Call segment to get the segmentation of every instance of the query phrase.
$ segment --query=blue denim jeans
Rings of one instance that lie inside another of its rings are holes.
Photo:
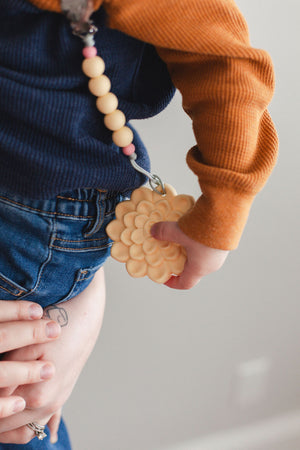
[[[114,217],[114,211],[117,204],[121,199],[121,195],[110,195],[106,192],[94,189],[79,189],[73,192],[60,195],[53,199],[47,200],[33,200],[22,198],[16,195],[9,195],[0,192],[0,300],[25,300],[37,302],[43,307],[59,302],[71,299],[85,289],[91,281],[95,273],[103,264],[109,255],[111,243],[105,231],[106,226]]]
[[[88,286],[97,270],[101,267],[109,255],[111,243],[105,231],[106,226],[114,217],[115,206],[122,198],[121,194],[111,195],[105,191],[94,189],[79,189],[72,192],[63,194],[49,200],[32,200],[20,196],[0,192],[0,300],[25,300],[37,302],[43,307],[70,299],[78,294]],[[58,443],[54,445],[50,444],[49,437],[41,442],[36,438],[26,445],[0,444],[0,449],[40,449],[67,450],[71,448],[66,430],[63,421],[60,426]]]

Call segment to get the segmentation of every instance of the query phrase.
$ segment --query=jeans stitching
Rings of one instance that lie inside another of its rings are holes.
[[[75,243],[80,242],[84,242],[99,241],[106,240],[107,238],[107,237],[91,239],[75,240],[70,240],[59,238],[56,237],[55,240],[66,242]]]
[[[56,232],[56,222],[55,217],[53,221],[52,219],[52,225],[50,233],[50,242],[48,246],[48,255],[45,261],[43,262],[38,274],[38,278],[36,284],[31,291],[29,291],[30,294],[37,291],[38,288],[41,282],[41,279],[45,268],[51,260],[52,259],[52,255],[51,244],[55,236]],[[25,297],[28,295],[27,293]]]
[[[92,247],[87,247],[81,248],[83,247],[78,248],[62,247],[56,246],[52,244],[52,248],[54,248],[60,250],[64,250],[75,251],[73,252],[79,251],[95,249],[104,249],[109,247],[113,244],[112,243],[108,243],[108,244],[102,246]]]
[[[24,292],[27,292],[25,291],[20,291],[18,292],[20,293],[16,294],[10,291],[1,285],[0,288],[1,289],[5,290],[5,291],[14,296],[17,297],[21,296]]]
[[[13,285],[13,283],[9,281],[0,275],[0,278],[5,282],[10,285],[10,286],[16,290],[20,291],[18,292],[20,293],[16,295],[19,295],[23,293],[27,291],[20,289]],[[3,289],[5,289],[4,287]]]
[[[115,208],[105,213],[105,216],[107,216],[115,212]]]
[[[91,198],[90,200],[76,199],[68,197],[66,197],[58,195],[57,197],[58,199],[62,199],[71,201],[86,202],[93,202],[93,201]]]
[[[23,204],[2,196],[0,196],[0,198],[10,204],[15,205],[17,206],[15,207],[21,207],[45,214],[52,216],[52,215],[56,216],[71,217],[83,219],[92,219],[95,217],[93,216],[88,216],[90,215],[84,216],[75,215],[64,213],[62,213],[54,211],[47,211],[36,208]],[[105,216],[109,215],[115,211],[115,209],[114,209],[104,214],[106,215]],[[88,200],[83,200],[86,201]]]
[[[99,205],[100,207],[99,218],[99,222],[97,226],[95,231],[98,232],[102,226],[104,221],[105,214],[105,210],[103,202],[100,201]]]
[[[81,275],[81,268],[76,274],[76,276],[73,284],[71,288],[66,297],[62,298],[64,299],[56,303],[60,303],[61,301],[65,301],[69,299],[73,298],[73,296],[74,292],[79,284]]]
[[[0,199],[2,199],[8,202],[9,203],[19,206],[38,212],[43,213],[50,215],[59,216],[70,217],[86,219],[87,218],[91,218],[91,219],[95,216],[82,216],[56,212],[42,210],[35,208],[29,206],[18,202],[16,202],[8,198],[0,196]]]
[[[95,200],[91,199],[87,200],[74,198],[62,196],[63,195],[57,195],[57,198],[62,199],[73,201],[86,202],[86,201],[88,202],[92,202]],[[107,193],[109,191],[105,190],[95,189],[99,192],[103,193]],[[109,196],[108,198],[110,198]]]
[[[77,281],[79,282],[84,281],[89,279],[93,274],[91,274],[90,276],[83,278],[81,278]]]

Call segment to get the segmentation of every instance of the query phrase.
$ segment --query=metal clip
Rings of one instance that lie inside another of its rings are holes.
[[[90,17],[94,11],[93,0],[61,0],[61,7],[62,11],[70,22],[74,34],[82,38],[83,38],[87,35],[94,35],[98,31],[90,19]]]
[[[148,178],[150,186],[151,186],[152,190],[161,195],[165,195],[166,194],[166,190],[165,189],[164,184],[158,175],[153,174],[147,171],[138,165],[135,161],[137,157],[136,153],[133,153],[133,154],[129,156],[130,162],[134,169],[143,174]]]

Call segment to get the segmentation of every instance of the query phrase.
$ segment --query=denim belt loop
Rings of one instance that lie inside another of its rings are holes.
[[[105,191],[96,190],[96,196],[95,200],[96,208],[96,216],[94,221],[91,226],[91,228],[84,232],[83,236],[86,238],[91,237],[91,236],[99,231],[103,223],[105,215],[105,205],[104,203],[107,196],[107,192]]]

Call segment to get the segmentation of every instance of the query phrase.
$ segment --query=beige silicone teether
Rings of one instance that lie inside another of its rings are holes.
[[[178,244],[171,242],[160,241],[151,237],[150,230],[154,223],[162,221],[176,221],[194,205],[194,198],[188,195],[177,195],[175,190],[172,186],[165,184],[166,195],[161,195],[145,187],[138,188],[132,194],[131,199],[120,203],[116,208],[116,218],[107,226],[106,231],[110,238],[114,241],[111,251],[111,256],[118,261],[126,263],[126,268],[129,274],[133,277],[143,277],[147,275],[150,279],[158,283],[164,283],[173,275],[179,275],[183,270],[186,259],[185,249]]]

